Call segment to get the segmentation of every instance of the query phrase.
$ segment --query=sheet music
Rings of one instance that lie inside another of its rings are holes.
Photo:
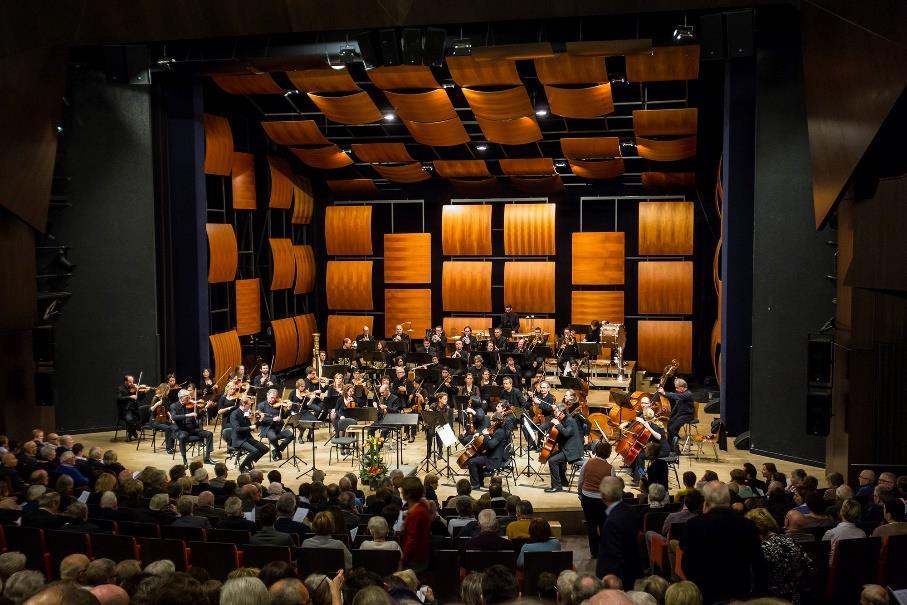
[[[394,532],[401,532],[403,528],[403,521],[404,515],[402,509],[399,513],[398,518],[393,527]]]
[[[89,499],[90,493],[88,490],[84,490],[78,497],[78,501],[82,503],[87,503],[88,499]]]
[[[251,511],[244,513],[244,517],[248,520],[252,522],[255,522],[255,511],[254,507]]]
[[[309,509],[305,508],[297,508],[293,516],[292,521],[299,523],[304,523],[308,513]]]
[[[457,443],[457,438],[452,428],[449,424],[445,424],[436,428],[436,434],[439,436],[444,447],[451,447]]]
[[[538,436],[532,424],[527,417],[523,417],[523,425],[526,431],[530,437],[532,441],[538,441]]]
[[[358,532],[358,527],[359,526],[355,527],[350,530],[351,542],[355,542]]]

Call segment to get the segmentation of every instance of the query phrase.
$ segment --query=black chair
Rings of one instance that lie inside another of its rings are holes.
[[[514,571],[516,570],[516,555],[518,554],[511,550],[499,551],[489,551],[467,550],[462,553],[460,560],[460,566],[469,571],[482,571],[493,565],[502,565]]]
[[[230,543],[238,545],[244,545],[249,544],[251,537],[250,531],[244,530],[217,529],[211,529],[206,532],[208,541]]]
[[[281,561],[292,562],[292,551],[290,547],[283,546],[257,545],[245,544],[242,548],[242,565],[246,567],[255,567],[260,568],[272,561]]]
[[[651,511],[651,510],[643,515],[643,525],[642,530],[643,532],[652,531],[660,532],[665,520],[670,512],[659,510]]]
[[[99,518],[89,517],[88,521],[96,526],[103,532],[115,533],[119,533],[118,528],[118,522],[110,519],[105,519]]]
[[[180,539],[186,542],[198,542],[206,540],[206,532],[205,528],[180,526],[162,525],[159,528],[161,538],[170,539]]]
[[[95,557],[100,558],[107,558],[117,562],[128,559],[139,559],[136,538],[127,535],[105,534],[98,533],[92,535],[92,551]]]
[[[896,535],[885,538],[884,551],[882,562],[882,583],[892,589],[897,590],[907,588],[907,573],[903,573],[907,568],[907,535]]]
[[[91,539],[89,534],[57,530],[45,530],[45,537],[53,573],[53,578],[59,578],[59,565],[64,558],[72,554],[84,554],[92,559]]]
[[[143,537],[139,539],[141,550],[141,559],[144,566],[159,560],[169,560],[173,561],[176,567],[176,571],[187,571],[189,567],[188,555],[185,543],[181,540]]]
[[[214,542],[196,542],[188,542],[192,566],[204,567],[209,573],[210,577],[225,582],[229,573],[240,566],[238,550],[235,544]]]
[[[161,538],[158,524],[124,521],[117,521],[118,533],[122,535],[129,535],[138,539],[145,538]]]
[[[672,440],[671,445],[671,452],[669,455],[658,458],[667,464],[669,471],[673,471],[676,483],[679,487],[681,485],[678,470],[681,453],[681,449],[679,445],[679,439],[676,435]],[[670,485],[665,487],[670,490]],[[692,422],[699,422],[696,420]],[[683,426],[690,426],[688,424]]]
[[[310,547],[297,547],[292,550],[294,558],[300,571],[300,576],[305,577],[312,573],[321,573],[332,577],[340,569],[345,569],[345,563],[344,553],[342,549]]]
[[[523,578],[524,576],[523,595],[532,598],[537,597],[537,584],[538,576],[543,572],[550,572],[557,576],[562,571],[573,568],[573,551],[542,552],[528,552],[524,554]]]
[[[367,550],[357,549],[352,550],[353,563],[353,567],[361,567],[377,573],[382,577],[390,575],[399,570],[401,554],[400,550],[389,550],[369,549]]]
[[[53,576],[51,568],[50,559],[46,546],[43,529],[31,527],[14,526],[5,526],[4,531],[7,551],[21,551],[26,557],[26,568],[43,571],[48,579]]]
[[[459,553],[455,550],[433,550],[431,552],[431,559],[427,570],[419,574],[420,579],[431,587],[438,602],[446,602],[459,601],[460,597],[459,585],[460,581],[458,559]]]
[[[831,541],[819,541],[799,543],[798,545],[804,553],[813,560],[814,572],[808,577],[807,584],[803,591],[803,600],[807,603],[826,603],[825,595],[827,586],[831,545]]]
[[[856,539],[840,540],[836,543],[834,558],[830,567],[829,591],[825,596],[837,603],[853,603],[859,601],[863,585],[876,582],[877,576],[877,571],[881,546],[881,537]]]

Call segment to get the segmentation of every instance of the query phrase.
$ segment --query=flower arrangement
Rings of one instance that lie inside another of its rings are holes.
[[[361,463],[359,477],[362,482],[372,484],[377,482],[387,476],[388,469],[385,463],[381,451],[386,439],[378,435],[368,437],[365,441],[364,450],[361,459]]]

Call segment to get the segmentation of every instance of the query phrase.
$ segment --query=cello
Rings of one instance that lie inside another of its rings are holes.
[[[465,451],[457,458],[457,465],[462,469],[467,469],[469,460],[476,456],[484,450],[486,439],[492,435],[500,427],[502,420],[493,417],[489,427],[489,432],[487,436],[483,433],[476,434],[466,447]]]
[[[636,458],[643,450],[651,437],[651,433],[647,427],[635,419],[627,428],[617,445],[616,450],[623,458],[626,465],[632,465]]]
[[[558,426],[555,425],[551,427],[545,438],[545,440],[540,451],[538,461],[543,464],[546,463],[550,456],[558,452],[559,450],[559,445],[557,441],[559,435]]]

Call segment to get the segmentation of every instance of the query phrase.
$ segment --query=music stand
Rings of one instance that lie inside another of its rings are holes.
[[[357,345],[356,350],[359,354],[369,352],[375,352],[377,345],[377,340],[369,340],[367,341],[357,341]]]
[[[570,324],[566,327],[577,334],[581,334],[583,335],[588,334],[591,330],[591,324]]]
[[[478,355],[482,357],[485,368],[490,368],[496,365],[499,352],[495,351],[490,351],[485,350],[472,353],[473,362],[476,355]]]
[[[423,365],[430,364],[432,360],[432,355],[426,353],[418,352],[414,352],[416,353],[411,353],[407,356],[407,360],[415,365]]]
[[[323,422],[319,420],[299,420],[298,424],[301,430],[309,429],[316,430]],[[314,438],[311,442],[312,446],[312,458],[313,460],[310,469],[300,474],[296,478],[298,479],[310,473],[314,476],[314,472],[316,469],[316,448]],[[284,463],[279,466],[283,466]]]
[[[530,414],[526,413],[522,415],[522,426],[525,427],[530,434],[534,432],[536,433],[535,443],[542,441],[537,437],[540,435],[545,435],[545,433],[532,419]],[[527,454],[526,465],[517,475],[525,475],[531,478],[535,475],[539,479],[544,480],[544,479],[537,469],[533,467],[531,459],[532,457],[532,452],[528,450]],[[533,484],[535,480],[533,477]]]
[[[397,353],[401,353],[405,355],[409,352],[408,340],[403,339],[399,341],[389,340],[385,340],[385,349]]]
[[[560,376],[559,379],[559,388],[571,389],[577,392],[581,391],[583,388],[582,382],[576,377]]]
[[[334,410],[337,403],[341,396],[337,395],[338,396],[327,396],[322,399],[322,406],[318,418],[319,421],[329,423],[330,411]],[[329,430],[328,438],[323,445],[328,445],[333,437]]]
[[[496,404],[500,397],[500,393],[502,389],[501,385],[495,384],[491,384],[484,387],[480,387],[480,395],[483,388],[486,390],[487,398],[487,402]]]
[[[349,418],[356,420],[357,424],[347,427],[346,432],[350,431],[359,433],[361,443],[363,439],[364,434],[377,419],[377,408],[370,406],[364,407],[348,408],[344,410],[344,415]],[[370,424],[358,424],[361,422],[366,422]],[[362,449],[362,443],[360,444],[360,452]]]
[[[333,379],[334,375],[338,373],[342,375],[345,378],[350,369],[350,364],[331,364],[329,365],[325,365],[322,370],[322,375],[330,379]]]
[[[417,466],[417,470],[424,468],[426,473],[431,469],[438,474],[438,469],[429,453],[429,445],[431,445],[431,440],[435,438],[437,427],[448,423],[444,413],[438,411],[424,410],[421,415],[423,424],[423,428],[426,433],[427,443],[425,456]],[[427,436],[429,430],[433,431],[431,437]]]
[[[292,451],[291,455],[278,466],[278,469],[291,462],[295,469],[299,470],[299,462],[305,465],[309,464],[296,454],[296,445],[298,436],[297,431],[299,428],[300,421],[296,413],[292,412],[288,418],[284,422],[284,426],[289,426],[293,433],[293,438],[291,443]],[[314,464],[314,451],[313,453],[313,466]]]
[[[459,373],[464,369],[465,363],[463,358],[445,357],[441,363],[450,370],[452,374]]]
[[[513,333],[513,329],[511,328],[506,328],[502,327],[502,336],[505,338],[509,339]]]
[[[632,404],[629,398],[629,394],[625,391],[615,389],[610,390],[611,397],[617,404],[617,406],[630,409],[634,409]]]
[[[413,427],[418,426],[419,414],[393,413],[388,413],[380,423],[378,423],[378,428],[393,430],[397,432],[397,467],[399,468],[402,463],[402,433],[404,428]]]
[[[460,387],[465,386],[465,375],[455,375],[451,377],[451,384],[455,387]]]

